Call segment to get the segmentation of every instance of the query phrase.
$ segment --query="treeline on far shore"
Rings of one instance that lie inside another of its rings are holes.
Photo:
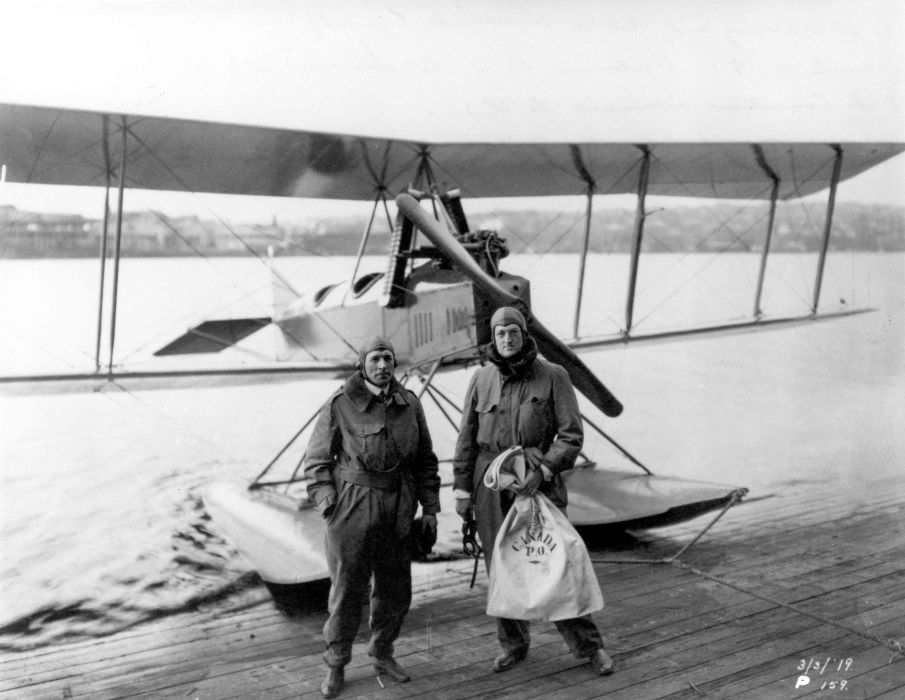
[[[354,216],[305,221],[258,224],[229,224],[219,220],[203,220],[196,216],[168,217],[155,212],[127,213],[122,225],[121,253],[125,256],[223,256],[273,252],[278,255],[355,255],[368,220]],[[762,252],[767,238],[768,204],[758,203],[746,204],[720,203],[708,206],[649,207],[644,218],[642,248],[644,252]],[[97,257],[103,236],[101,221],[75,215],[43,214],[20,211],[10,206],[0,206],[0,257]],[[512,210],[471,215],[471,229],[494,229],[506,241],[511,253],[580,253],[585,246],[586,228],[582,211]],[[905,207],[841,203],[834,210],[830,250],[905,251]],[[819,250],[823,241],[826,213],[823,204],[783,203],[777,208],[770,244],[771,252],[805,252]],[[586,245],[590,253],[630,253],[635,229],[635,212],[630,208],[594,212]],[[388,250],[391,236],[386,224],[378,224],[369,237],[366,254],[383,254]],[[108,239],[108,254],[112,254],[113,243]]]

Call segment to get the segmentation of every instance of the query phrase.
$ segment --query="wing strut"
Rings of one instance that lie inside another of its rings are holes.
[[[587,201],[585,219],[585,232],[580,263],[577,295],[573,328],[573,337],[577,339],[579,336],[579,324],[583,293],[583,288],[585,273],[586,260],[588,252],[591,226],[592,208],[594,187],[593,183],[589,183],[587,189]]]
[[[624,333],[627,337],[631,332],[633,320],[633,311],[639,261],[645,216],[645,202],[648,186],[650,166],[650,150],[648,146],[639,146],[643,153],[639,176],[636,211],[634,226],[630,275],[626,309],[626,322]]]
[[[840,145],[836,144],[831,147],[835,150],[835,155],[830,185],[822,247],[820,253],[816,276],[812,310],[812,314],[817,314],[825,262],[831,232],[837,186],[840,178],[843,152]]]
[[[382,199],[385,199],[385,191],[382,187],[376,194],[369,219],[360,241],[352,274],[350,283],[343,300],[343,304],[354,286],[362,258],[365,251],[368,240],[373,228],[374,222],[379,205]]]
[[[595,183],[584,163],[579,146],[570,146],[575,167],[587,186],[587,202],[585,218],[585,232],[579,270],[578,286],[573,327],[573,337],[577,339],[579,335],[579,324],[583,293],[583,288],[591,225],[593,196],[595,188]]]
[[[414,236],[414,225],[409,218],[399,215],[395,225],[391,227],[392,235],[388,263],[388,269],[385,279],[385,284],[380,304],[388,308],[402,307],[406,300],[405,278],[409,259],[408,255]]]
[[[421,144],[419,148],[417,169],[413,181],[412,188],[421,192],[434,194],[436,182],[430,160],[431,155],[430,148],[427,144]],[[440,220],[442,216],[438,210],[436,199],[431,195],[430,201],[435,219]],[[418,236],[418,229],[414,228],[412,232],[412,239],[410,245],[413,250],[417,246]],[[413,268],[413,261],[409,259],[408,264],[409,273]]]
[[[761,300],[767,260],[770,249],[775,217],[776,208],[780,184],[780,178],[766,160],[763,149],[760,145],[754,145],[753,147],[758,165],[772,181],[770,204],[764,248],[761,258],[753,314],[755,319],[759,319],[763,314],[760,304]]]
[[[126,117],[122,115],[121,120],[122,137],[118,193],[117,223],[116,228],[112,295],[110,329],[109,351],[108,374],[112,374],[113,370],[117,307],[119,268],[120,261],[123,218],[123,206],[124,196],[128,130]]]
[[[104,294],[105,288],[106,258],[108,243],[109,217],[109,205],[112,169],[110,161],[109,140],[109,125],[107,115],[102,115],[102,145],[105,173],[105,186],[104,211],[99,256],[100,269],[97,324],[95,352],[95,371],[100,372],[100,361],[103,319]]]

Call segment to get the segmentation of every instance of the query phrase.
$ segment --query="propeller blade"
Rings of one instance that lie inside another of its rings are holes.
[[[412,196],[404,193],[396,197],[397,208],[418,227],[437,248],[498,306],[514,306],[524,314],[530,332],[544,356],[550,361],[560,365],[566,370],[576,388],[607,416],[616,417],[622,412],[623,406],[572,350],[537,319],[523,301],[498,284],[496,280],[486,273],[445,227],[428,215]]]

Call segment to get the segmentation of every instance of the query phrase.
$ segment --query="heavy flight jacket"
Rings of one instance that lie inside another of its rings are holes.
[[[583,442],[582,422],[573,387],[566,370],[537,356],[521,376],[505,376],[495,364],[484,365],[474,373],[467,391],[453,467],[454,487],[474,494],[490,462],[504,450],[515,445],[539,448],[544,455],[543,463],[552,473],[552,478],[541,485],[539,490],[561,508],[567,505],[567,490],[560,474],[573,467]]]
[[[405,497],[400,505],[400,521],[404,521],[403,511],[414,518],[415,500],[421,503],[423,514],[434,514],[440,511],[438,462],[433,450],[421,403],[416,396],[393,379],[388,388],[386,403],[381,401],[369,391],[360,373],[356,372],[327,402],[322,409],[308,444],[305,465],[309,494],[321,512],[335,504],[339,487],[343,481],[366,487],[399,490]]]

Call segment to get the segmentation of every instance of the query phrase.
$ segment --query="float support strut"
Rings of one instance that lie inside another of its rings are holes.
[[[643,153],[639,178],[636,212],[634,225],[630,273],[626,307],[626,320],[624,334],[629,335],[632,329],[634,304],[637,281],[637,277],[645,217],[645,203],[648,186],[650,163],[650,149],[646,146],[639,146]]]
[[[837,186],[841,173],[843,150],[837,143],[832,146],[835,152],[825,223],[822,243],[816,276],[812,307],[811,310],[812,314],[816,314],[818,309],[825,263],[831,233]]]
[[[586,263],[587,256],[588,252],[591,227],[592,207],[593,201],[593,184],[589,184],[587,190],[587,199],[585,219],[585,229],[582,252],[580,260],[577,295],[574,320],[573,325],[573,338],[579,338],[579,327]]]
[[[757,163],[772,181],[770,204],[764,248],[761,258],[754,304],[753,314],[755,319],[762,317],[761,301],[767,260],[770,250],[775,218],[776,207],[780,184],[780,178],[767,162],[761,145],[754,145],[754,150]]]
[[[116,233],[114,251],[114,262],[110,326],[108,374],[112,375],[113,370],[117,309],[119,267],[121,254],[121,245],[123,218],[123,208],[127,151],[128,144],[127,140],[128,128],[126,117],[121,116],[121,151],[118,188],[118,199]]]
[[[100,365],[103,319],[104,296],[105,288],[106,259],[108,243],[109,215],[109,204],[112,170],[110,162],[109,143],[109,133],[108,116],[102,115],[102,143],[105,171],[105,185],[104,208],[99,256],[100,269],[97,326],[95,353],[95,372],[100,372]]]

